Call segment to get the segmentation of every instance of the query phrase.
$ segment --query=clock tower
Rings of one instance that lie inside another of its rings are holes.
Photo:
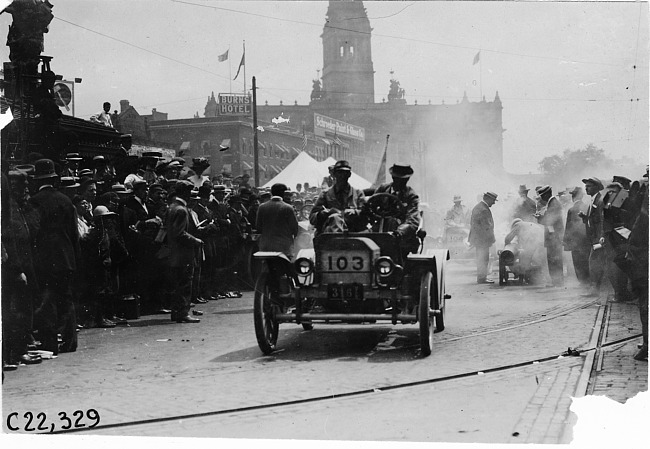
[[[365,8],[361,1],[340,0],[329,2],[326,21],[322,35],[323,45],[323,74],[322,99],[327,102],[338,103],[355,103],[360,104],[374,103],[374,73],[371,52],[371,29]]]

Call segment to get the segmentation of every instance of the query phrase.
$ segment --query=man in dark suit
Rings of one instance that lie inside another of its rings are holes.
[[[470,231],[468,241],[476,250],[477,278],[477,283],[482,284],[494,284],[493,280],[487,278],[488,265],[489,261],[489,248],[495,243],[494,228],[494,223],[490,208],[497,200],[497,194],[492,192],[487,192],[483,195],[483,199],[472,210],[470,222]]]
[[[602,196],[600,192],[604,187],[602,183],[598,178],[592,177],[581,180],[585,185],[586,193],[592,197],[592,201],[586,214],[579,214],[586,226],[587,236],[590,242],[591,246],[589,258],[589,267],[591,290],[584,296],[599,296],[602,282],[605,271],[605,253],[603,246],[605,241],[603,230],[603,203]]]
[[[564,230],[564,225],[562,220],[563,210],[560,202],[552,193],[552,189],[548,184],[541,187],[538,191],[540,198],[535,216],[540,224],[544,226],[544,245],[547,251],[547,259],[550,276],[554,287],[559,287],[563,286],[563,274],[562,245]]]
[[[181,323],[196,323],[201,320],[188,316],[191,302],[192,284],[196,254],[202,245],[202,240],[195,238],[188,232],[190,216],[187,207],[187,203],[190,198],[193,185],[190,181],[182,180],[175,184],[175,196],[170,204],[165,223],[169,252],[170,280],[173,286],[172,320]]]
[[[71,287],[73,275],[77,267],[76,259],[79,253],[79,241],[75,208],[69,198],[56,190],[54,186],[58,180],[58,176],[55,172],[54,163],[48,159],[36,160],[34,180],[38,191],[30,200],[38,212],[40,220],[40,228],[35,237],[36,261],[37,275],[41,286],[42,302],[35,314],[39,329],[39,335],[44,349],[58,354],[57,333],[61,333],[63,341],[60,352],[74,352],[77,347],[76,317]]]
[[[577,279],[582,284],[589,284],[589,254],[591,245],[586,233],[586,228],[579,214],[587,212],[587,205],[581,200],[584,196],[584,190],[580,187],[574,187],[569,193],[571,193],[573,204],[567,212],[565,230],[563,242],[565,251],[571,251],[573,264]]]
[[[293,242],[298,233],[298,222],[293,207],[283,201],[284,194],[289,188],[283,184],[274,184],[271,189],[271,200],[259,206],[256,220],[256,228],[260,234],[259,247],[260,251],[279,251],[291,258],[293,256],[292,251]]]

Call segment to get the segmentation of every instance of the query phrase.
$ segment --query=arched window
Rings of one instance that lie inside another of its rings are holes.
[[[340,49],[340,57],[343,58],[344,56],[344,46],[341,45],[339,51]]]

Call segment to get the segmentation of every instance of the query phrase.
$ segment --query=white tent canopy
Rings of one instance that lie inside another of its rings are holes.
[[[355,188],[360,189],[366,189],[371,187],[372,183],[363,178],[354,172],[354,166],[353,171],[349,180],[350,185]],[[328,167],[334,165],[337,161],[331,156],[319,163],[324,168],[327,173],[329,173]]]
[[[311,186],[320,186],[324,177],[328,177],[328,172],[327,167],[323,168],[316,160],[303,151],[277,175],[272,179],[266,183],[263,187],[269,187],[277,183],[281,183],[294,190],[297,184],[304,184],[306,181]]]

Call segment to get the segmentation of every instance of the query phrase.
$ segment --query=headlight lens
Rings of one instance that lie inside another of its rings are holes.
[[[299,276],[306,276],[312,273],[314,268],[314,264],[310,259],[304,258],[299,258],[294,263],[296,271]]]
[[[383,277],[388,276],[394,271],[395,265],[393,261],[389,257],[385,256],[376,260],[375,267],[376,271],[379,275]]]

